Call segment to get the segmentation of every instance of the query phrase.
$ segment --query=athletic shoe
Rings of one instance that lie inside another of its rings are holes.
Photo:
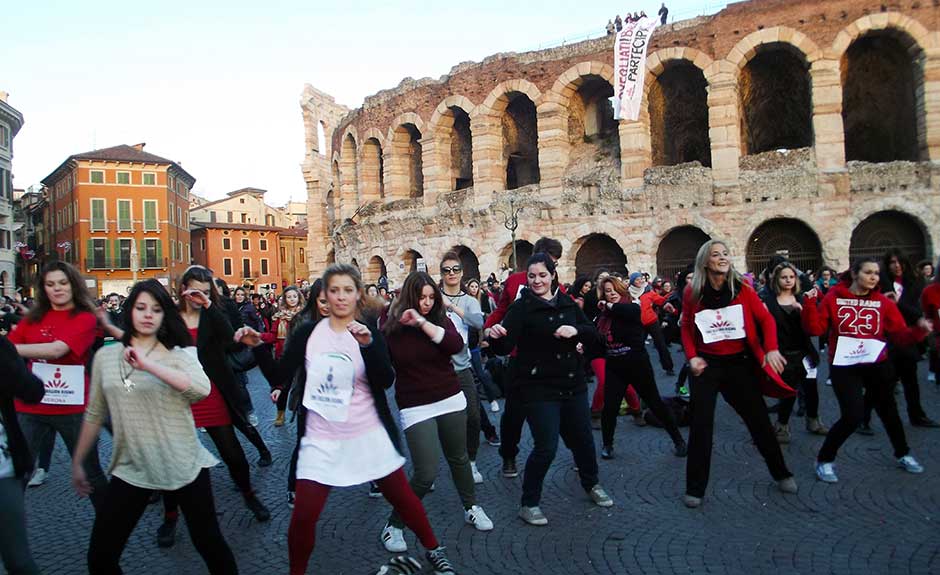
[[[701,506],[702,502],[702,498],[686,494],[683,497],[683,504],[688,508],[697,508]]]
[[[47,471],[41,468],[37,468],[28,483],[28,487],[37,487],[43,485],[47,478]]]
[[[260,522],[265,522],[271,519],[270,512],[258,498],[254,493],[252,493],[244,497],[244,499],[246,506],[253,514],[256,520]]]
[[[492,400],[490,403],[490,408],[491,412],[499,412],[500,408],[499,404],[497,400]]]
[[[688,399],[690,398],[690,394],[688,386],[683,386],[678,389],[678,396],[683,399]]]
[[[684,439],[680,439],[679,441],[674,444],[674,453],[676,457],[682,458],[687,457],[688,453],[688,445]]]
[[[669,369],[664,371],[667,376],[674,377],[676,374],[674,370],[675,369]]]
[[[382,543],[387,551],[392,552],[403,552],[407,550],[407,545],[403,536],[403,530],[387,523],[383,529],[381,536]]]
[[[256,414],[252,413],[248,415],[248,422],[251,426],[256,427],[258,426],[259,422],[259,420]]]
[[[936,383],[936,375],[932,372],[928,372],[927,377],[927,381],[930,383]]]
[[[370,481],[370,489],[368,494],[369,498],[380,498],[383,496],[381,491],[378,485],[375,481]]]
[[[794,494],[798,493],[798,486],[794,478],[792,476],[781,480],[777,482],[778,488],[781,492],[789,494]]]
[[[484,479],[483,475],[478,471],[477,466],[475,461],[471,461],[471,470],[473,478],[475,484],[479,484],[483,483]]]
[[[178,523],[177,519],[165,519],[163,523],[157,530],[157,542],[159,547],[164,548],[172,547],[175,543],[175,536],[177,524]]]
[[[399,556],[391,559],[385,564],[381,566],[375,575],[411,575],[419,573],[422,569],[421,563],[417,560],[411,557],[405,556]]]
[[[199,430],[202,433],[207,433],[207,429],[204,427],[200,427]]]
[[[833,385],[832,384],[831,378],[827,378],[825,382],[825,385],[829,386]]]
[[[514,458],[503,458],[502,473],[503,477],[508,478],[516,478],[519,474],[516,463]]]
[[[435,575],[455,575],[456,572],[445,555],[445,547],[440,546],[433,550],[428,550],[426,553],[426,557],[432,568]]]
[[[590,490],[589,495],[593,502],[600,507],[611,507],[614,503],[612,500],[602,487],[598,484],[596,485]]]
[[[806,418],[806,430],[811,433],[816,435],[820,435],[824,436],[828,434],[829,429],[824,425],[822,423],[818,417],[816,418]]]
[[[819,480],[828,483],[834,483],[838,482],[838,478],[835,472],[835,468],[834,463],[828,462],[817,462],[815,468],[816,474]]]
[[[471,508],[466,510],[464,515],[466,523],[472,525],[479,531],[489,531],[493,529],[494,525],[491,519],[486,514],[482,508],[478,505],[473,505]]]
[[[874,430],[871,428],[870,424],[863,423],[858,426],[856,433],[867,436],[874,436],[875,434]]]
[[[605,460],[610,460],[614,458],[614,451],[612,445],[604,445],[601,450],[601,458]]]
[[[634,424],[639,427],[643,427],[647,425],[642,409],[638,413],[634,414],[633,419]]]
[[[276,418],[273,424],[276,427],[280,427],[284,425],[285,421],[285,411],[278,409]]]
[[[625,399],[623,401],[622,399],[618,412],[619,416],[624,416],[631,412],[631,410],[628,405]]]
[[[544,526],[548,524],[548,520],[538,506],[529,507],[523,506],[519,510],[518,515],[522,520],[531,525],[538,526]]]
[[[295,500],[295,492],[291,491],[288,491],[287,496],[287,506],[292,509],[294,508]]]
[[[777,440],[779,444],[789,444],[791,440],[791,433],[788,424],[782,424],[778,422],[775,429],[775,435]]]
[[[490,435],[486,436],[486,440],[489,445],[498,447],[502,444],[498,435],[495,431]]]
[[[912,426],[931,428],[936,428],[940,427],[940,423],[925,416],[911,421]]]
[[[271,466],[273,461],[271,453],[269,451],[265,451],[260,454],[259,459],[257,463],[259,467],[266,467]]]
[[[924,467],[916,461],[914,457],[910,455],[906,455],[898,459],[899,466],[909,473],[918,474],[924,472]]]

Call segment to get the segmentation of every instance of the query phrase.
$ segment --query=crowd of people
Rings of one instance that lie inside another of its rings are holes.
[[[71,483],[95,508],[86,565],[91,573],[121,573],[121,556],[148,503],[163,500],[164,519],[155,536],[159,547],[174,545],[179,512],[210,574],[237,573],[237,561],[218,523],[209,469],[221,461],[256,521],[270,520],[269,506],[257,496],[239,433],[258,451],[258,466],[270,466],[273,458],[260,433],[247,390],[247,372],[256,366],[269,382],[279,427],[294,413],[296,440],[285,480],[286,504],[293,508],[287,535],[290,573],[304,573],[315,547],[317,525],[332,489],[364,484],[390,503],[389,518],[376,538],[390,553],[406,553],[405,528],[415,533],[435,574],[456,572],[421,500],[434,488],[443,454],[467,524],[483,532],[495,528],[475,487],[486,480],[475,464],[482,438],[500,449],[503,478],[518,477],[521,433],[527,424],[534,442],[523,466],[518,516],[527,525],[544,526],[550,521],[540,502],[560,438],[572,453],[585,498],[601,508],[614,506],[616,494],[604,489],[593,429],[600,429],[600,460],[614,460],[617,416],[631,414],[636,424],[661,427],[673,441],[673,454],[687,459],[683,505],[698,508],[707,495],[717,399],[720,394],[743,421],[780,492],[793,495],[799,488],[779,446],[794,441],[790,418],[804,416],[807,433],[825,437],[814,464],[820,482],[838,482],[835,463],[839,449],[855,432],[871,434],[871,410],[882,420],[899,467],[912,474],[924,471],[908,445],[893,388],[901,381],[911,425],[940,428],[921,406],[916,366],[927,351],[932,382],[940,368],[940,280],[929,261],[912,265],[901,251],[891,250],[880,259],[860,258],[841,274],[829,268],[807,273],[780,255],[758,276],[738,273],[726,242],[708,240],[685,269],[669,279],[607,269],[562,285],[557,268],[563,244],[541,237],[525,267],[504,279],[467,277],[458,253],[442,254],[436,279],[424,271],[411,271],[399,289],[390,292],[387,280],[366,286],[356,266],[334,263],[313,283],[286,287],[278,298],[228,286],[203,266],[192,266],[179,278],[174,293],[155,279],[138,282],[126,297],[112,293],[95,303],[78,271],[66,262],[51,262],[40,273],[34,302],[7,298],[2,305],[0,362],[11,369],[0,385],[0,553],[8,573],[38,573],[27,539],[24,490],[45,480],[56,435],[71,455]],[[830,428],[820,415],[817,369],[825,360],[840,413]],[[648,348],[654,348],[666,377],[675,377],[675,396],[662,398]],[[396,557],[379,573],[410,573],[421,566],[414,558]],[[110,464],[103,470],[96,446],[103,427],[111,436]],[[670,347],[680,343],[685,360],[676,374]],[[204,446],[200,430],[213,442],[218,458]],[[488,415],[502,411],[497,429]],[[385,391],[394,388],[394,410]]]
[[[647,17],[645,11],[639,10],[632,13],[628,12],[622,18],[618,14],[614,19],[609,20],[605,28],[607,35],[614,35],[622,30],[624,24],[636,22],[643,18]],[[661,25],[665,25],[667,23],[669,11],[664,2],[658,11],[657,16],[659,17]]]

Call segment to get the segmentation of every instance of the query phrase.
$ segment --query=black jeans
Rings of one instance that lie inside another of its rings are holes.
[[[692,419],[689,438],[689,449],[686,472],[686,494],[696,497],[703,497],[708,483],[713,442],[715,408],[719,392],[744,421],[773,478],[778,481],[792,476],[785,463],[780,446],[776,439],[756,378],[756,365],[750,357],[743,355],[722,357],[707,357],[708,366],[700,376],[691,378],[691,397]]]
[[[918,356],[911,350],[890,351],[887,363],[893,368],[893,372],[890,376],[892,392],[897,378],[901,383],[903,388],[908,417],[912,423],[917,422],[927,417],[921,403],[918,376]],[[874,395],[866,390],[865,397],[865,405],[864,424],[870,424],[871,414],[876,402]]]
[[[863,421],[865,401],[864,395],[871,395],[873,406],[883,423],[893,447],[895,457],[899,458],[909,454],[909,449],[894,397],[894,372],[888,361],[878,363],[852,366],[834,366],[829,370],[833,389],[839,403],[841,412],[840,419],[833,424],[822,445],[817,458],[821,462],[831,462],[835,460],[838,451],[841,446]]]
[[[807,379],[805,367],[802,362],[803,356],[799,354],[785,354],[787,364],[781,376],[785,383],[798,392],[802,390],[805,401],[807,418],[818,418],[819,399],[816,378]],[[784,398],[780,400],[778,412],[778,421],[784,425],[788,424],[797,398]]]
[[[479,414],[480,428],[483,433],[485,438],[489,438],[496,434],[496,427],[490,422],[487,411],[488,406],[481,402]]]
[[[649,356],[645,351],[638,353],[632,353],[623,356],[607,358],[605,362],[604,406],[601,418],[603,445],[612,446],[621,401],[628,386],[632,384],[637,393],[663,425],[675,444],[683,440],[672,413],[664,404],[658,390]]]
[[[483,391],[482,396],[486,398],[486,401],[491,402],[499,397],[499,389],[488,370],[483,366],[481,354],[481,349],[471,350],[471,365],[473,370],[481,385]]]
[[[233,481],[245,497],[253,492],[250,480],[250,472],[249,465],[232,425],[205,428],[216,447],[220,457],[227,467]],[[165,512],[169,514],[176,512],[180,502],[177,499],[176,492],[165,492],[163,496]]]
[[[503,381],[503,394],[505,399],[503,412],[500,421],[501,446],[498,451],[503,459],[515,459],[519,452],[518,446],[521,440],[522,431],[526,420],[526,409],[521,403],[518,391],[515,387],[513,382],[515,358],[510,358],[508,367],[504,370]]]
[[[24,496],[24,480],[19,478],[12,477],[0,479],[0,526],[0,559],[9,575],[39,575],[40,571],[31,554],[28,540]]]
[[[109,575],[122,573],[119,563],[124,549],[130,536],[148,505],[151,490],[133,486],[113,476],[110,483],[108,492],[102,504],[102,513],[96,514],[87,556],[89,573],[93,575]],[[233,554],[226,542],[218,524],[208,469],[203,469],[193,482],[175,491],[171,492],[179,502],[194,546],[206,563],[209,573],[214,575],[235,574],[238,570]]]
[[[646,333],[652,337],[654,346],[657,351],[660,360],[661,366],[665,371],[673,371],[674,366],[670,351],[661,327],[660,321],[656,321],[646,326],[644,326]]]
[[[559,436],[563,438],[567,446],[572,450],[582,486],[587,492],[598,483],[598,467],[590,420],[590,410],[587,397],[588,392],[584,391],[564,399],[549,401],[531,402],[524,404],[524,410],[534,441],[534,447],[527,460],[523,480],[522,506],[530,507],[539,505],[544,479],[553,461],[557,451]]]

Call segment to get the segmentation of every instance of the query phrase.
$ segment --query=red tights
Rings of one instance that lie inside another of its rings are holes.
[[[288,544],[290,567],[290,574],[295,575],[304,574],[315,545],[316,525],[327,500],[331,487],[309,480],[298,479],[296,483],[296,498],[288,532]],[[426,549],[436,549],[439,544],[433,532],[422,504],[410,487],[404,469],[400,468],[389,475],[376,481],[382,493],[402,519],[407,527],[413,531]]]
[[[591,409],[592,413],[599,413],[603,410],[604,402],[605,368],[606,359],[602,358],[591,359],[591,366],[596,376],[598,384],[594,393],[592,400]],[[639,398],[632,385],[627,387],[625,395],[628,407],[633,410],[638,412],[641,406]]]

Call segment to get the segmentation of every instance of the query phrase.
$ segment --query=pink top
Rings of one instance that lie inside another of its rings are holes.
[[[314,410],[308,410],[306,421],[306,437],[334,440],[341,440],[353,438],[382,426],[367,379],[365,367],[358,343],[348,331],[334,332],[329,323],[329,319],[323,319],[317,324],[308,340],[305,357],[308,378],[306,388],[319,384],[310,380],[309,374],[313,372],[312,366],[319,354],[336,353],[344,354],[352,360],[354,368],[354,386],[348,410],[348,416],[344,422],[329,421]]]

